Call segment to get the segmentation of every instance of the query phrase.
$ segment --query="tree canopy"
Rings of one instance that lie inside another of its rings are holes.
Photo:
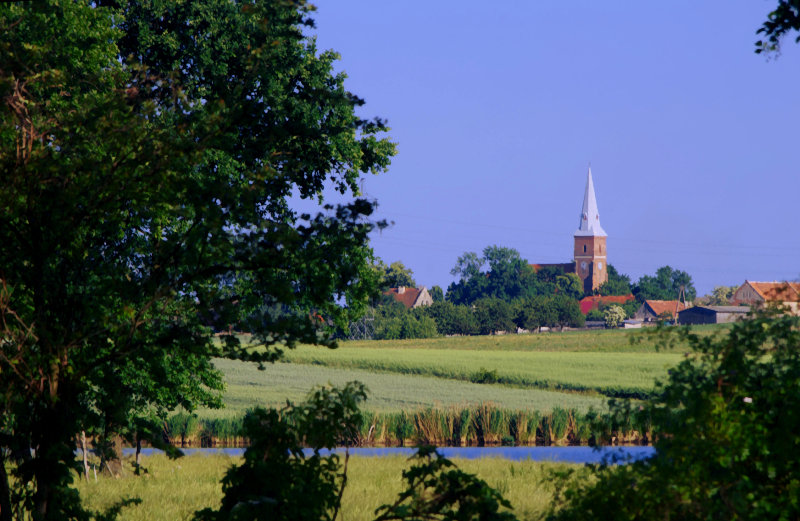
[[[657,270],[655,276],[643,275],[633,287],[633,293],[639,302],[650,299],[661,300],[675,300],[679,298],[681,288],[683,287],[686,300],[694,300],[696,296],[696,292],[690,275],[684,271],[679,270],[675,270],[669,266],[663,266]]]
[[[249,322],[255,337],[266,346],[291,346],[298,341],[332,345],[331,328],[359,311],[376,289],[367,239],[373,203],[359,198],[358,178],[385,170],[395,150],[382,120],[363,120],[354,111],[364,101],[344,89],[345,74],[332,72],[337,53],[319,50],[309,35],[311,7],[302,1],[243,3],[224,0],[137,2],[52,1],[0,4],[0,163],[0,280],[0,417],[0,469],[12,458],[18,486],[13,492],[0,483],[0,505],[16,502],[40,520],[79,516],[78,496],[68,490],[75,435],[83,429],[100,438],[132,429],[157,434],[136,424],[153,422],[171,408],[218,404],[222,378],[209,364],[212,354],[265,361],[277,357],[279,349],[243,350],[232,335],[221,346],[212,342],[209,326],[222,327],[235,321],[242,307],[262,311]],[[350,202],[332,207],[322,199],[327,188],[350,196]],[[319,205],[316,214],[295,208],[293,195]]]
[[[456,265],[451,271],[452,275],[459,277],[458,281],[451,283],[447,290],[446,300],[458,304],[471,304],[477,300],[485,297],[498,298],[508,302],[518,299],[523,299],[538,295],[549,295],[560,294],[575,298],[583,296],[582,284],[576,274],[565,274],[562,269],[552,266],[545,266],[536,271],[515,249],[493,245],[485,247],[481,256],[473,252],[467,252],[458,258]]]

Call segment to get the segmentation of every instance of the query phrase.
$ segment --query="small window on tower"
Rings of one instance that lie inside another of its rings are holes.
[[[587,246],[585,244],[583,247],[583,251],[585,254],[587,250]]]

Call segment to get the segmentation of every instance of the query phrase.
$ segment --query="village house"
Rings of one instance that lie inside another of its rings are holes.
[[[622,306],[626,303],[635,299],[634,295],[630,294],[629,295],[607,296],[598,296],[600,295],[586,296],[578,302],[582,313],[585,315],[592,310],[600,309],[601,306],[605,308],[614,305]]]
[[[788,282],[784,281],[762,282],[750,281],[746,280],[734,293],[730,300],[732,305],[746,304],[755,307],[762,307],[771,304],[780,305],[789,309],[793,314],[800,315],[800,282]]]
[[[396,300],[404,305],[408,309],[431,305],[433,301],[426,287],[423,286],[421,289],[401,286],[396,288],[391,288],[383,293],[386,295],[390,295]]]
[[[635,314],[633,318],[646,322],[652,322],[662,320],[674,320],[676,312],[679,312],[687,308],[686,303],[676,300],[645,300]]]

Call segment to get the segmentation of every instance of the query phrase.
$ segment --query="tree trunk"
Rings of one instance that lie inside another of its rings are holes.
[[[136,471],[136,475],[140,475],[140,467],[141,445],[141,441],[140,434],[137,432],[136,441],[135,465]]]
[[[89,473],[87,453],[85,432],[83,429],[81,432],[81,447],[83,458],[84,475],[87,482],[89,481]]]
[[[118,478],[123,474],[122,453],[122,437],[117,435],[113,439],[112,450],[113,456],[101,462],[101,470],[106,471],[113,477]]]
[[[10,500],[10,490],[7,472],[6,471],[6,459],[1,449],[0,451],[0,521],[12,521],[12,516]]]

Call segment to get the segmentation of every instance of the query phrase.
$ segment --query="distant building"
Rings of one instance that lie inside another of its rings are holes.
[[[396,300],[406,306],[408,309],[431,305],[433,301],[426,287],[422,287],[421,289],[401,286],[396,288],[391,288],[383,293],[386,295],[391,295]]]
[[[678,312],[678,323],[682,325],[703,324],[728,323],[744,319],[750,310],[750,306],[695,306]]]
[[[770,304],[778,304],[790,308],[794,314],[800,314],[800,283],[796,282],[781,282],[777,281],[769,282],[759,282],[746,280],[734,293],[731,299],[731,304],[747,304],[752,306],[759,307]]]
[[[629,295],[615,296],[601,296],[597,295],[585,297],[579,301],[579,304],[581,311],[584,315],[595,309],[599,309],[601,304],[605,306],[616,305],[622,306],[624,304],[635,299],[634,295],[630,294]]]
[[[674,320],[676,311],[679,312],[686,309],[686,304],[677,300],[645,300],[635,314],[633,318],[646,322],[658,321],[663,319]]]
[[[566,273],[575,273],[582,280],[585,293],[590,293],[598,288],[607,281],[606,243],[607,235],[600,224],[599,215],[591,171],[589,167],[578,231],[574,232],[574,260],[569,263],[547,264],[531,264],[535,271],[548,267],[555,267]]]

